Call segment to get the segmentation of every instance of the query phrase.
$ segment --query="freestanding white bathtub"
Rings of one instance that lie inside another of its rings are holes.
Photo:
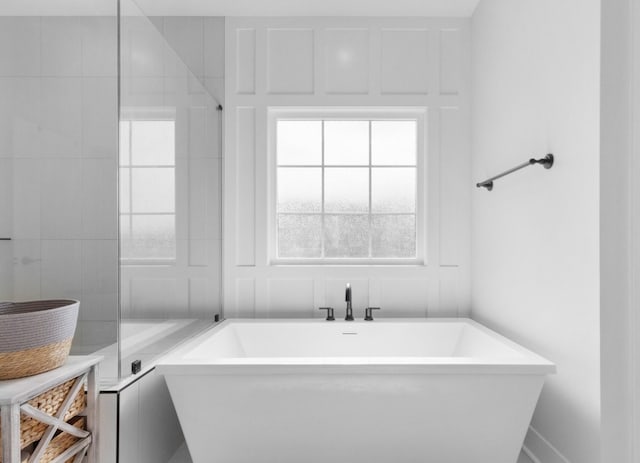
[[[227,320],[179,348],[156,368],[165,375],[194,463],[515,463],[546,375],[555,372],[554,364],[468,319],[388,319],[369,322],[362,321],[286,320]]]

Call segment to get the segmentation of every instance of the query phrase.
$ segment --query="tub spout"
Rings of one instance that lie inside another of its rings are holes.
[[[346,286],[345,298],[346,304],[346,313],[345,320],[348,321],[352,321],[354,320],[352,307],[351,292],[351,288],[349,283],[347,283]]]

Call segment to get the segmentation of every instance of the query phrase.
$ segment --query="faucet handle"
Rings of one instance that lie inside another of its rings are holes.
[[[333,321],[335,320],[334,313],[334,309],[330,307],[320,307],[319,310],[326,310],[327,312],[326,322],[327,321]]]
[[[365,310],[365,316],[364,320],[367,321],[372,321],[374,320],[372,312],[374,310],[380,310],[380,307],[367,307]]]

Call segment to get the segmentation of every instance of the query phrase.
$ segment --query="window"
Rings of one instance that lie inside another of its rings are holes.
[[[156,115],[120,121],[120,199],[121,257],[126,263],[148,263],[174,261],[176,257],[175,156],[175,119]]]
[[[271,128],[274,171],[273,206],[274,261],[343,263],[407,261],[418,262],[421,252],[420,199],[422,188],[420,171],[424,116],[422,112],[374,111],[329,114],[272,110]]]

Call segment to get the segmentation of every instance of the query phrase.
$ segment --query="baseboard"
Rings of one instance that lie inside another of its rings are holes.
[[[557,449],[534,428],[530,426],[527,433],[523,447],[524,453],[535,463],[571,463],[568,459],[561,454]]]

